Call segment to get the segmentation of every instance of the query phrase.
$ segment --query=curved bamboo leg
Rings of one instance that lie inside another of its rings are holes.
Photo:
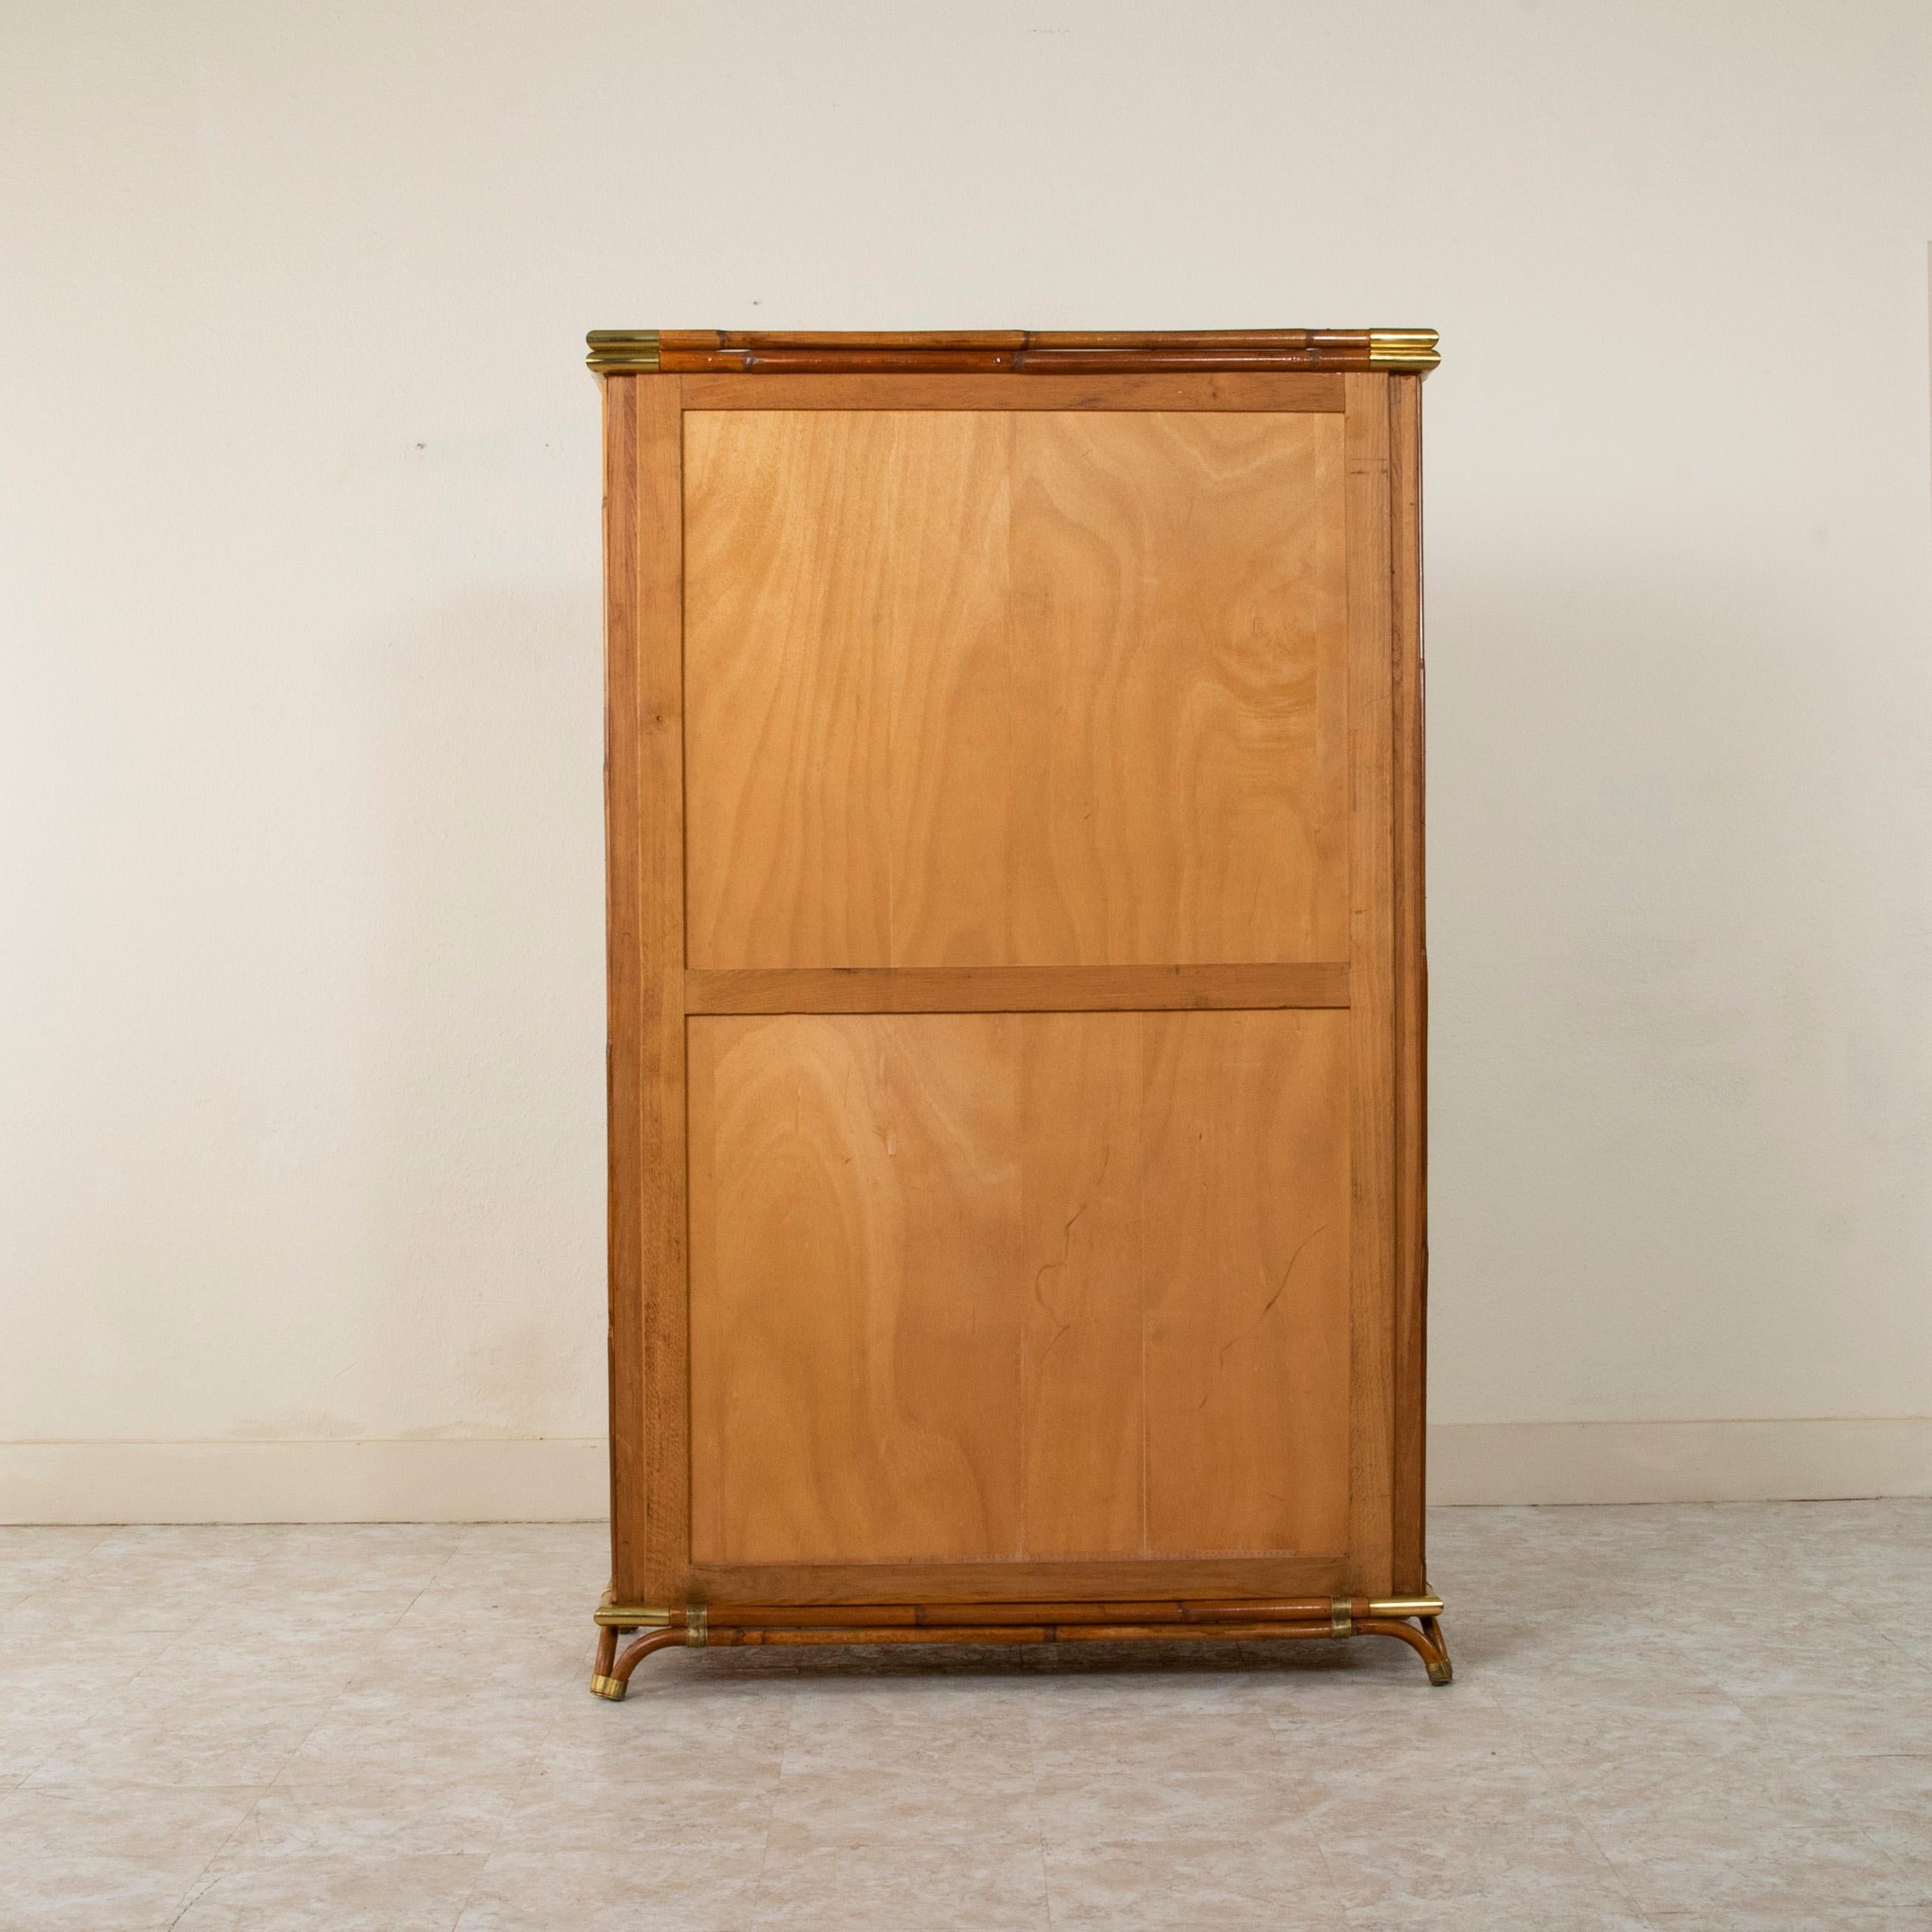
[[[1379,1618],[1356,1619],[1352,1628],[1355,1634],[1388,1636],[1408,1644],[1424,1659],[1431,1684],[1438,1686],[1450,1682],[1453,1671],[1437,1620],[1432,1616],[1422,1618],[1420,1630],[1406,1621]]]
[[[616,1659],[616,1648],[619,1632],[613,1627],[600,1627],[591,1688],[595,1694],[616,1700],[624,1695],[624,1689],[612,1676]]]
[[[1438,1618],[1432,1615],[1420,1618],[1421,1629],[1436,1648],[1438,1659],[1428,1664],[1431,1684],[1438,1686],[1450,1683],[1453,1676],[1453,1668]]]
[[[686,1630],[682,1628],[654,1630],[632,1644],[607,1668],[604,1667],[606,1640],[614,1652],[616,1631],[607,1629],[600,1638],[598,1673],[593,1678],[591,1688],[596,1694],[612,1701],[621,1701],[626,1695],[630,1676],[644,1658],[656,1650],[672,1645],[683,1645],[689,1642]]]

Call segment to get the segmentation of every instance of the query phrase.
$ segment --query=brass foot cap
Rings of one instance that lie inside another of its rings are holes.
[[[624,1680],[611,1676],[598,1674],[592,1676],[590,1688],[595,1695],[613,1701],[622,1701],[626,1696],[627,1684]]]
[[[1430,1663],[1426,1666],[1428,1676],[1431,1684],[1438,1687],[1449,1684],[1453,1678],[1453,1666],[1446,1660],[1440,1664]]]

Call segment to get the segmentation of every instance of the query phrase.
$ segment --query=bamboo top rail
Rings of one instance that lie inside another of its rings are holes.
[[[1421,328],[1353,330],[1274,328],[1179,332],[1038,332],[1020,330],[907,332],[770,332],[707,329],[592,331],[588,336],[590,368],[601,374],[649,373],[760,373],[920,374],[942,372],[1066,374],[1264,371],[1301,370],[1426,373],[1439,363],[1437,332]]]

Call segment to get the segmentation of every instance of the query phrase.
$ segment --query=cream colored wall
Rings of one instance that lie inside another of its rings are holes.
[[[834,6],[11,4],[0,13],[0,457],[5,702],[0,707],[0,1515],[45,1518],[594,1514],[601,1505],[603,1333],[598,424],[580,337],[590,326],[1437,326],[1447,356],[1428,391],[1436,1492],[1449,1497],[1787,1493],[1932,1485],[1932,495],[1929,494],[1926,243],[1932,232],[1932,14],[1922,5],[1565,4]]]

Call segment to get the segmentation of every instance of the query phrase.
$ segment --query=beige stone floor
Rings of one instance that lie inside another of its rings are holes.
[[[622,1706],[588,1694],[589,1611],[602,1579],[602,1532],[596,1526],[0,1529],[0,1926],[37,1932],[280,1932],[280,1928],[1932,1928],[1932,1502],[1436,1512],[1430,1535],[1458,1681],[1432,1690],[1412,1653],[1388,1641],[1128,1652],[670,1652],[646,1662]]]

